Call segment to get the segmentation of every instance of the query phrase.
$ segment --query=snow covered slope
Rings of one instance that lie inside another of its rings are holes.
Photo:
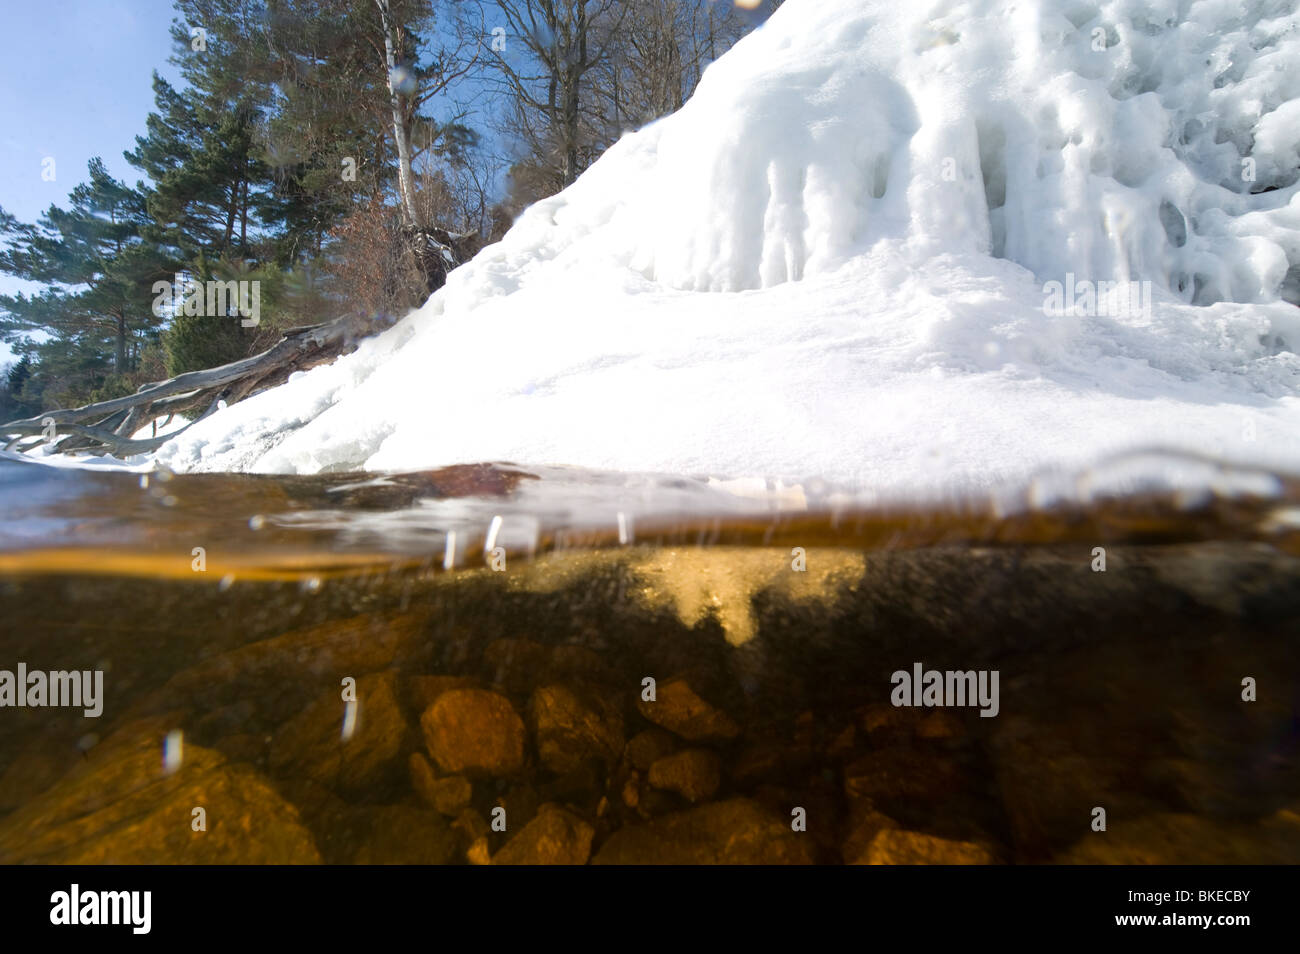
[[[570,189],[529,209],[506,237],[459,270],[423,308],[349,356],[215,415],[159,450],[158,463],[177,469],[288,472],[414,468],[489,459],[632,470],[828,478],[881,488],[970,487],[1017,477],[1044,464],[1081,465],[1113,450],[1154,443],[1300,469],[1300,17],[1292,0],[792,0],[712,67],[682,111],[621,140]],[[1093,297],[1096,282],[1149,282],[1146,297],[1123,285]]]

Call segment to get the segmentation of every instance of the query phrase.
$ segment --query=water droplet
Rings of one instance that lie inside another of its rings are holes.
[[[172,774],[180,768],[183,760],[183,732],[179,728],[168,732],[163,744],[163,768],[165,774]]]
[[[503,523],[503,519],[499,514],[492,518],[484,545],[484,552],[488,553],[494,548],[497,538]]]
[[[357,720],[357,711],[358,707],[356,701],[347,701],[345,705],[345,710],[341,734],[342,739],[347,742],[353,735],[355,731]]]

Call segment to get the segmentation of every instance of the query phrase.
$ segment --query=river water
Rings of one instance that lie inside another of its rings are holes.
[[[1297,863],[1300,851],[1300,480],[1207,462],[1200,491],[1115,481],[1123,467],[1038,481],[974,499],[884,500],[819,484],[714,481],[494,464],[409,474],[274,477],[75,470],[0,460],[0,862],[251,863]]]

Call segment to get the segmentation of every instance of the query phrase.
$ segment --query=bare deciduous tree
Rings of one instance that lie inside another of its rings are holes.
[[[628,6],[620,0],[495,0],[495,8],[505,20],[508,40],[504,49],[493,50],[498,79],[510,98],[515,129],[535,157],[549,159],[556,172],[559,188],[572,184],[588,162],[588,154],[599,146],[589,123],[584,122],[594,108],[593,72],[604,63],[618,31],[627,16]],[[513,55],[514,46],[522,45],[524,56]]]
[[[506,139],[522,145],[512,154],[511,191],[505,207],[515,212],[530,202],[564,188],[622,134],[679,109],[694,90],[705,68],[779,5],[769,0],[756,10],[745,10],[723,0],[490,0],[489,14],[498,13],[505,22],[503,43],[492,43],[489,55],[507,104],[501,129]],[[493,38],[484,28],[485,46]]]

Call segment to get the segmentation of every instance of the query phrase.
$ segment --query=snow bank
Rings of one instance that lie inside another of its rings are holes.
[[[158,463],[179,470],[321,471],[402,469],[499,459],[611,469],[827,478],[880,488],[985,486],[1049,464],[1077,466],[1117,449],[1153,443],[1280,467],[1300,463],[1300,17],[1289,0],[974,0],[902,4],[859,0],[792,0],[712,67],[682,111],[621,140],[570,189],[529,209],[505,238],[459,269],[424,307],[354,354],[210,417],[159,450]],[[1149,282],[1143,297],[1089,297],[1095,282]]]

